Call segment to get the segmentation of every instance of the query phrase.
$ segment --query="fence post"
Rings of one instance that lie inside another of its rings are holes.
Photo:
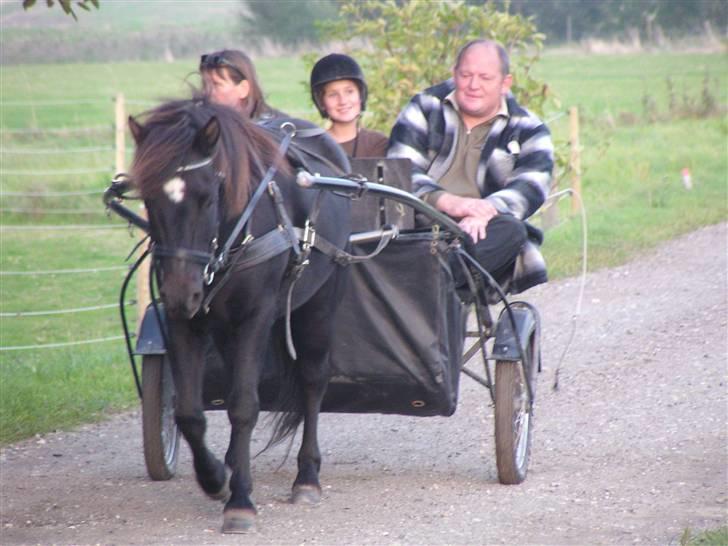
[[[117,173],[124,172],[126,163],[126,130],[127,126],[125,102],[123,93],[117,93],[115,101],[115,169]],[[136,285],[137,317],[137,331],[141,326],[141,322],[144,316],[146,308],[150,301],[149,286],[147,281],[149,274],[149,259],[147,258],[140,265],[137,271]],[[140,216],[146,218],[146,214],[143,203],[141,206]],[[143,252],[145,248],[140,248],[138,252]],[[141,235],[142,238],[147,235],[143,232]]]
[[[571,188],[577,197],[572,197],[572,201],[571,211],[575,214],[580,211],[581,197],[581,166],[579,128],[579,116],[578,107],[570,107],[570,156],[571,178]]]
[[[117,93],[115,100],[115,173],[123,172],[125,168],[125,134],[126,126],[125,103],[123,93]]]

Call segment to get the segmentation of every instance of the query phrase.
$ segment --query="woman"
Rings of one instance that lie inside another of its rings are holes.
[[[312,99],[322,117],[330,119],[329,133],[341,146],[350,157],[385,157],[388,143],[387,137],[382,133],[365,129],[360,126],[360,117],[365,108],[368,89],[362,70],[353,58],[342,54],[331,54],[322,58],[314,65],[310,77],[310,83]]]
[[[257,121],[279,116],[281,113],[271,107],[266,103],[251,59],[240,50],[223,50],[201,56],[199,68],[202,79],[203,93],[213,102],[234,108],[249,118]]]

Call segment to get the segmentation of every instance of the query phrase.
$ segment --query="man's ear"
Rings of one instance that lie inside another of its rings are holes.
[[[217,117],[213,116],[207,123],[197,134],[195,138],[195,147],[200,151],[202,155],[207,156],[211,155],[215,147],[220,136],[220,127]]]
[[[507,74],[504,78],[503,80],[502,87],[502,94],[507,94],[510,90],[513,83],[513,78],[511,74]]]
[[[146,132],[143,126],[140,124],[130,115],[128,118],[128,126],[131,133],[137,145],[139,145],[143,141],[146,136]]]

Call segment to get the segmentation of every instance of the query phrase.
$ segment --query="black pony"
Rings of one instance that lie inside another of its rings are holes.
[[[142,123],[128,119],[137,147],[130,175],[147,208],[158,284],[168,323],[168,348],[176,392],[175,420],[191,448],[197,480],[206,494],[215,499],[229,498],[224,507],[223,532],[244,532],[254,527],[256,510],[251,498],[250,441],[259,413],[258,388],[276,323],[288,325],[289,350],[281,354],[297,353],[298,359],[284,358],[294,389],[275,431],[274,441],[291,434],[303,420],[304,428],[292,498],[292,502],[317,502],[320,498],[319,474],[321,459],[316,432],[321,401],[327,385],[330,338],[343,270],[328,257],[299,243],[296,228],[307,227],[340,248],[345,246],[351,229],[348,199],[298,188],[291,164],[281,153],[284,132],[278,137],[227,108],[199,100],[168,102],[145,114]],[[206,421],[203,409],[204,344],[211,337],[224,361],[230,389],[226,401],[232,431],[224,465],[205,446]],[[325,165],[317,171],[326,174]],[[292,123],[283,128],[292,131]]]

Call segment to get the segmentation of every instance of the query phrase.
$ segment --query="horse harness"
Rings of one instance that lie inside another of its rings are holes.
[[[343,266],[367,260],[379,254],[396,234],[396,230],[382,228],[379,244],[371,254],[355,256],[336,246],[316,232],[316,221],[320,211],[323,193],[319,192],[303,228],[294,226],[288,215],[281,190],[273,179],[277,171],[276,163],[269,167],[219,253],[217,237],[211,241],[211,253],[183,248],[170,249],[154,243],[152,251],[154,257],[172,257],[204,264],[204,278],[206,285],[211,286],[204,299],[201,308],[207,313],[214,298],[230,278],[232,274],[261,264],[290,249],[292,254],[285,280],[288,284],[286,303],[286,341],[291,358],[296,359],[296,352],[293,345],[290,324],[293,288],[309,263],[311,251],[315,249],[331,258],[336,264]],[[272,200],[277,218],[277,227],[257,238],[247,232],[238,246],[233,247],[243,232],[249,228],[249,221],[256,207],[266,191]],[[311,137],[322,134],[324,130],[317,127],[309,129],[297,129],[293,123],[285,122],[279,128],[286,133],[279,146],[279,156],[284,157],[294,136]],[[178,168],[177,173],[186,172],[210,165],[212,161],[210,157]],[[213,284],[217,272],[222,274],[217,283]]]

